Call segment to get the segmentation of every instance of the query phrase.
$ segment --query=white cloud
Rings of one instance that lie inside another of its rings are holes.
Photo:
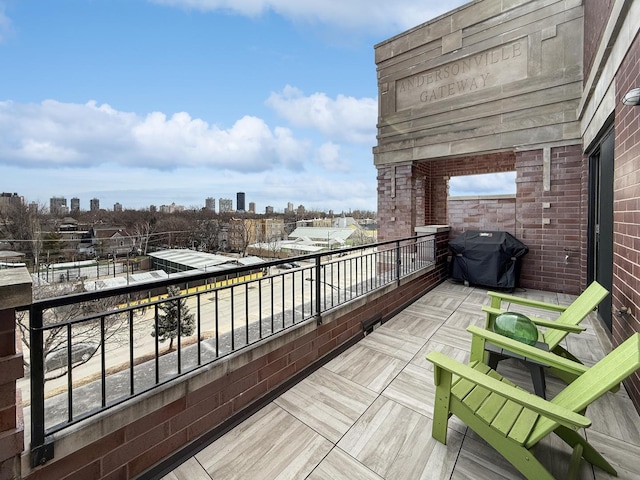
[[[192,118],[185,112],[176,113],[169,117],[162,112],[153,112],[144,117],[128,112],[120,112],[105,104],[101,105],[91,102],[81,105],[48,100],[38,104],[19,104],[12,102],[0,102],[0,158],[3,164],[17,164],[26,168],[63,166],[88,167],[109,162],[125,166],[134,166],[155,169],[171,169],[187,166],[196,166],[243,171],[263,171],[282,166],[299,170],[305,159],[312,155],[310,142],[296,139],[291,130],[278,126],[272,131],[263,120],[252,116],[244,116],[228,129],[223,129],[199,119]]]
[[[349,31],[356,30],[369,33],[377,31],[381,33],[400,32],[429,20],[466,2],[466,0],[426,0],[420,3],[413,0],[398,0],[391,2],[384,0],[221,0],[149,0],[156,3],[206,11],[226,11],[249,16],[258,16],[269,10],[293,21],[311,24],[322,24]]]
[[[4,4],[0,1],[0,44],[4,43],[7,37],[13,33],[13,28],[12,23],[9,17],[5,13],[5,8]]]
[[[343,172],[345,173],[351,171],[351,166],[350,162],[341,156],[341,151],[340,146],[334,143],[324,143],[317,151],[317,161],[326,171],[335,172]]]
[[[297,88],[287,85],[282,92],[272,92],[266,103],[281,116],[295,126],[316,129],[329,139],[371,145],[375,144],[377,113],[377,100],[372,98],[357,99],[339,94],[335,100],[328,97],[323,93],[315,93],[307,97]]]

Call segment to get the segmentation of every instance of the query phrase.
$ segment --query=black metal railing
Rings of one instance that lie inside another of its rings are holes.
[[[286,329],[313,318],[320,324],[323,313],[435,264],[436,244],[434,236],[424,236],[291,258],[248,267],[240,267],[216,273],[198,271],[190,275],[181,273],[162,280],[35,301],[28,312],[30,374],[32,465],[40,465],[54,456],[51,435],[202,366],[252,345]],[[297,267],[282,269],[285,260],[290,265],[292,260]]]

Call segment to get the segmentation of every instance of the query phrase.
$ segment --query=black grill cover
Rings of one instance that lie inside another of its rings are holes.
[[[466,283],[484,286],[512,289],[517,286],[520,269],[521,258],[529,251],[528,247],[508,232],[492,231],[467,231],[458,237],[450,241],[449,245],[452,255],[450,267],[450,277]]]

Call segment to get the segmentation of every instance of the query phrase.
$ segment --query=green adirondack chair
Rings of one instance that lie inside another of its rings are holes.
[[[589,405],[634,372],[640,367],[640,333],[635,334],[593,366],[589,367],[522,343],[513,346],[523,353],[535,356],[538,360],[572,372],[578,377],[549,402],[516,386],[483,363],[475,360],[465,365],[436,351],[429,353],[426,358],[434,364],[434,379],[436,387],[432,436],[442,443],[446,444],[448,420],[452,414],[458,417],[502,455],[527,478],[536,480],[553,479],[552,475],[534,456],[535,446],[550,433],[555,433],[573,449],[567,476],[561,478],[577,478],[581,458],[613,475],[617,475],[615,470],[577,430],[591,426],[590,420],[583,415]],[[498,334],[472,326],[466,329],[483,341],[500,341]],[[505,337],[506,343],[519,343]]]
[[[557,319],[553,320],[544,319],[526,314],[539,328],[543,326],[544,330],[540,330],[538,341],[547,349],[557,355],[579,362],[581,361],[564,348],[560,344],[569,333],[580,333],[586,329],[579,325],[598,305],[609,293],[604,287],[594,281],[577,299],[567,306],[548,303],[496,292],[487,292],[491,299],[491,305],[481,307],[487,314],[485,328],[493,331],[493,325],[497,316],[507,311],[501,308],[503,302],[510,302],[509,311],[517,311],[517,305],[536,308],[556,312],[561,312]],[[575,379],[571,375],[567,375],[551,367],[551,372],[568,383]],[[495,367],[496,363],[495,359],[489,364]]]

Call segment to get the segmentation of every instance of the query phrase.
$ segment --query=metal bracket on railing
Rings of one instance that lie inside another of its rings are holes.
[[[31,467],[35,468],[44,464],[49,460],[54,458],[54,441],[46,441],[44,444],[37,447],[32,448],[31,453]]]
[[[316,322],[317,326],[323,325],[322,324],[322,316],[321,314],[317,314],[316,317]]]

